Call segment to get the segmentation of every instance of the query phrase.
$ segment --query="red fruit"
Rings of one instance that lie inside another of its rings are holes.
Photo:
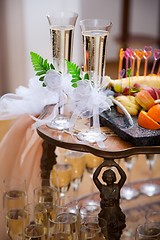
[[[144,87],[146,88],[142,88],[147,91],[148,91],[150,95],[151,95],[154,100],[160,99],[160,90],[156,88],[152,87]]]
[[[153,98],[150,93],[146,90],[142,89],[144,90],[142,90],[136,94],[135,98],[139,105],[145,109],[146,110],[147,110],[152,107],[155,103]]]

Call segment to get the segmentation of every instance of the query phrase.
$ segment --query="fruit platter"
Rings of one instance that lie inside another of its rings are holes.
[[[160,59],[160,50],[158,49],[152,51],[151,47],[147,47],[142,50],[134,50],[129,48],[124,51],[123,49],[120,50],[119,73],[119,77],[115,80],[111,80],[109,84],[114,93],[114,99],[115,105],[110,112],[108,111],[103,112],[100,117],[101,125],[107,126],[111,128],[116,134],[124,140],[131,142],[137,146],[145,146],[149,145],[151,146],[160,145],[160,68],[158,60]],[[153,57],[153,64],[150,73],[147,65],[149,57]],[[128,123],[128,117],[124,113],[124,108],[128,112],[132,119],[132,123]],[[122,69],[122,60],[125,61],[126,67]],[[140,75],[140,67],[144,69],[143,71],[143,75]],[[136,68],[134,61],[138,62],[137,63]]]

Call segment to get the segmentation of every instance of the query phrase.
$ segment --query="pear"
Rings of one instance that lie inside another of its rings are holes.
[[[138,115],[140,108],[139,104],[136,101],[134,96],[128,95],[127,96],[123,95],[120,95],[115,98],[115,99],[121,103],[127,110],[131,115]],[[117,106],[117,111],[120,113],[122,113],[122,110],[118,107]]]

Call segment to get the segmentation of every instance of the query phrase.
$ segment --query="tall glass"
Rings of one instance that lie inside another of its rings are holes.
[[[80,25],[82,32],[83,41],[84,63],[84,72],[88,74],[90,79],[92,82],[92,87],[94,87],[95,95],[97,94],[99,90],[103,85],[103,79],[105,75],[106,63],[107,42],[110,31],[112,26],[111,22],[105,19],[85,19],[80,21]],[[99,108],[98,104],[94,104],[93,111],[92,109],[93,120],[92,122],[94,126],[84,131],[82,131],[77,134],[77,138],[81,140],[93,143],[97,142],[101,147],[104,147],[104,144],[102,142],[108,137],[100,130],[99,117]]]
[[[9,177],[10,178],[3,180],[4,185],[3,204],[3,208],[6,226],[6,232],[10,239],[15,240],[22,240],[22,238],[24,219],[23,209],[27,201],[26,185],[26,181],[20,178],[16,178],[16,177],[11,178]]]
[[[73,49],[74,33],[74,29],[78,15],[77,13],[72,12],[68,12],[60,11],[62,12],[54,11],[52,13],[47,15],[48,23],[49,21],[50,31],[50,40],[51,44],[52,60],[54,66],[56,70],[60,72],[64,75],[67,73],[67,68],[66,61],[64,60],[72,61]],[[64,103],[62,103],[66,97],[66,95],[62,90],[60,94],[59,92],[59,103],[58,114],[55,119],[52,120],[48,125],[48,127],[55,129],[61,130],[68,129],[70,126],[70,116],[67,116],[66,113],[64,115]]]
[[[84,61],[84,72],[88,72],[89,75],[96,85],[100,86],[101,85],[103,81],[103,77],[105,76],[106,66],[106,60],[107,46],[108,38],[110,31],[112,27],[112,22],[109,21],[105,19],[85,19],[80,21],[80,26],[82,31],[83,41]]]
[[[74,29],[78,15],[77,13],[73,12],[55,11],[53,11],[47,15],[48,23],[49,21],[50,31],[50,37],[51,45],[52,57],[53,65],[55,66],[56,70],[58,70],[63,74],[67,73],[67,67],[66,69],[65,59],[69,61],[72,61],[73,49],[74,33]]]

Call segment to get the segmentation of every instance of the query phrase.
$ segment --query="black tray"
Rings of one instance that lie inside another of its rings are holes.
[[[132,117],[134,125],[131,127],[127,119],[124,115],[120,114],[116,111],[114,107],[112,107],[111,111],[104,111],[100,116],[100,122],[101,126],[106,126],[108,127],[121,138],[126,141],[133,143],[136,146],[159,146],[160,144],[160,130],[148,130],[139,126],[137,122],[137,118],[136,116]]]

